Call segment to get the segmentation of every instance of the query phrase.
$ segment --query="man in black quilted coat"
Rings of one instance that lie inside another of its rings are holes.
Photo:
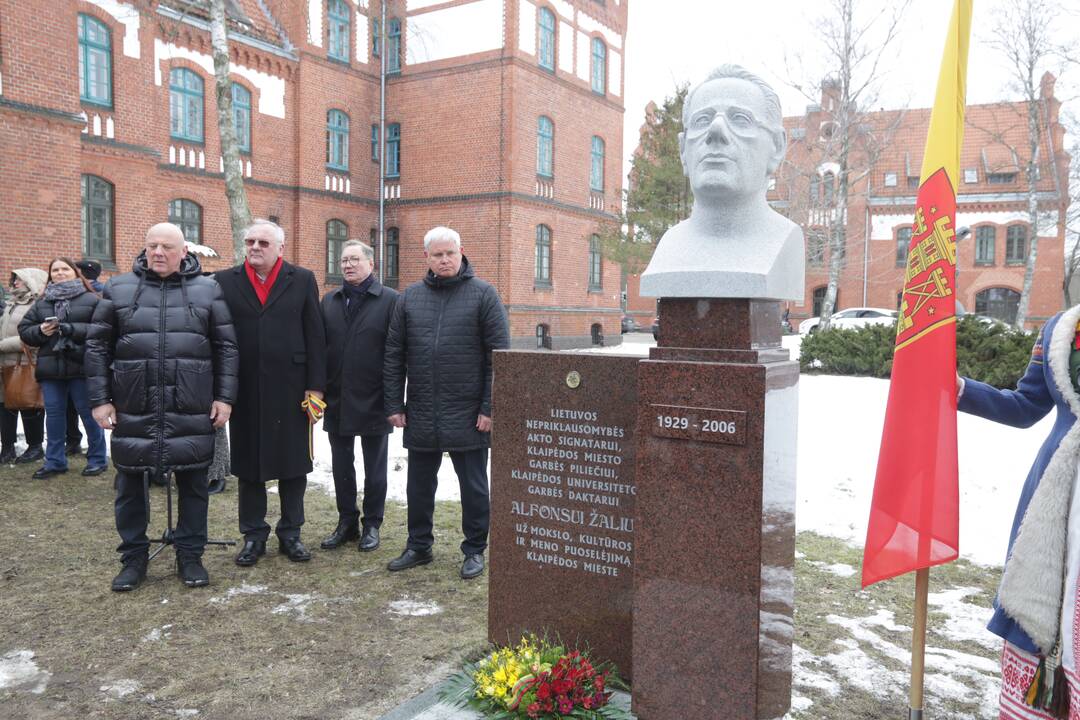
[[[187,253],[181,229],[166,222],[149,229],[144,251],[135,259],[132,272],[111,278],[93,315],[84,362],[93,417],[101,427],[112,431],[111,454],[117,470],[115,512],[123,568],[111,584],[114,591],[133,590],[145,577],[149,544],[146,534],[148,519],[147,487],[149,475],[175,473],[179,497],[179,515],[174,537],[179,575],[189,588],[208,584],[208,576],[200,561],[207,538],[207,469],[214,455],[214,429],[227,423],[237,391],[239,363],[233,324],[220,287],[213,279],[202,276],[198,258]]]
[[[473,269],[462,254],[460,235],[450,228],[436,227],[425,234],[424,245],[429,270],[423,280],[410,285],[399,298],[388,334],[384,365],[384,406],[391,424],[404,429],[404,446],[409,450],[407,486],[409,540],[405,551],[387,566],[393,572],[432,562],[433,516],[438,472],[444,452],[448,452],[459,480],[461,498],[464,562],[460,571],[464,580],[482,574],[489,527],[489,505],[487,463],[491,426],[492,350],[508,348],[508,322],[496,288],[475,276]]]

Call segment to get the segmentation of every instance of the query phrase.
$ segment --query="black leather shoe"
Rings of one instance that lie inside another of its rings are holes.
[[[73,456],[82,454],[81,440],[79,441],[70,442],[66,444],[65,451],[67,456]]]
[[[67,473],[68,469],[49,469],[43,466],[33,473],[32,477],[35,479],[44,479]]]
[[[224,491],[226,487],[226,479],[222,477],[210,481],[208,485],[208,495],[218,494]]]
[[[201,587],[209,584],[209,576],[199,558],[178,558],[178,566],[177,573],[187,587]]]
[[[148,560],[146,556],[140,556],[129,560],[125,562],[121,571],[112,581],[111,586],[112,591],[117,592],[124,592],[133,590],[145,580]]]
[[[370,552],[376,550],[380,544],[380,540],[379,529],[375,527],[365,527],[359,541],[358,548],[359,552]]]
[[[235,563],[240,566],[252,566],[256,564],[259,557],[265,555],[266,547],[266,543],[262,540],[250,539],[245,541],[242,548],[235,557]]]
[[[0,453],[0,464],[10,464],[14,462],[16,455],[14,447],[12,447],[7,449]]]
[[[359,538],[359,529],[357,524],[339,522],[335,530],[320,542],[321,549],[334,549],[349,541]]]
[[[484,558],[483,554],[478,553],[466,556],[460,571],[460,575],[462,579],[472,579],[482,574],[484,570]]]
[[[35,447],[29,448],[13,460],[15,464],[22,464],[40,461],[40,460],[44,459],[44,450],[39,446]]]
[[[81,475],[85,477],[92,477],[100,475],[106,472],[109,467],[106,465],[93,467],[87,466],[82,470]]]
[[[311,554],[302,543],[299,538],[290,538],[288,539],[279,539],[279,553],[286,555],[290,561],[297,562],[303,562],[311,560]]]
[[[426,564],[431,563],[434,557],[430,548],[422,551],[407,549],[397,558],[391,561],[387,566],[389,571],[399,571]]]

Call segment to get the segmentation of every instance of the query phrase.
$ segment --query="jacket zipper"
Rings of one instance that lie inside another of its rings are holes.
[[[165,347],[167,283],[163,278],[161,283],[161,295],[159,325],[159,377],[158,381],[159,393],[158,421],[157,426],[157,461],[155,470],[163,472],[165,401]]]

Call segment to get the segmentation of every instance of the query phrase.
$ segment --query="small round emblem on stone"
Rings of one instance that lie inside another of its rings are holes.
[[[576,371],[570,371],[567,375],[565,380],[566,384],[569,388],[574,389],[578,388],[581,383],[581,378],[580,374]]]

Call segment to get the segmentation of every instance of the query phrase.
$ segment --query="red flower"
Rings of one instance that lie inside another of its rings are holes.
[[[530,718],[537,718],[540,711],[540,707],[539,703],[534,702],[527,707],[527,713]]]
[[[573,711],[573,703],[568,699],[564,697],[559,699],[559,709],[560,713],[566,715]]]
[[[552,692],[550,683],[543,682],[538,685],[536,692],[537,699],[542,701],[550,698]]]

